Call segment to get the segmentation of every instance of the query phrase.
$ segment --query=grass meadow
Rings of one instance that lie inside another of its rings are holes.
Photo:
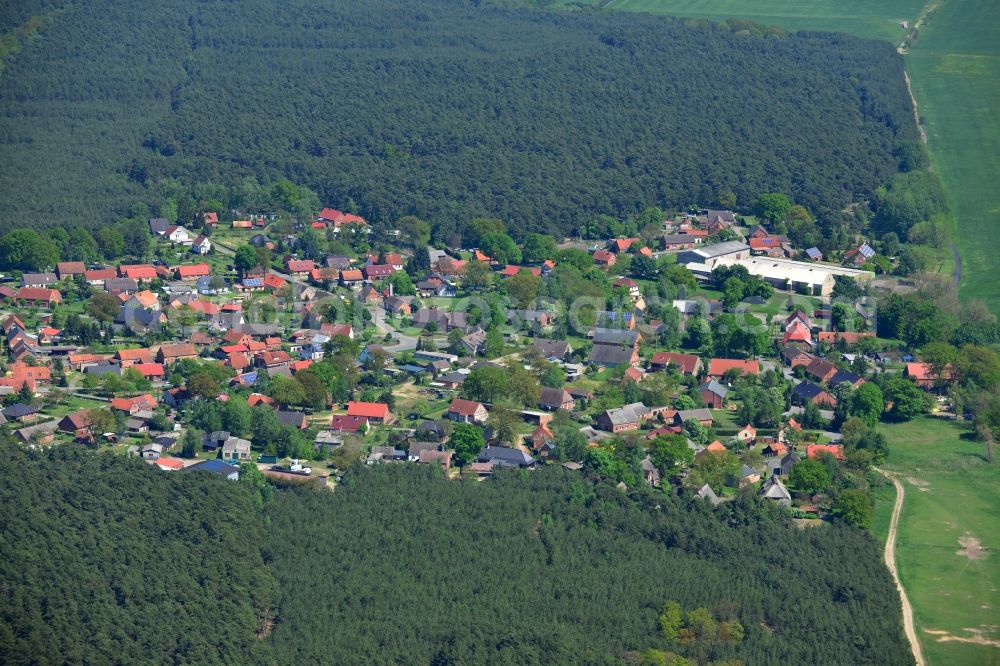
[[[868,0],[613,0],[604,6],[615,10],[657,13],[696,18],[706,18],[719,21],[733,17],[746,18],[768,25],[779,25],[789,30],[815,30],[843,32],[864,37],[900,41],[905,35],[899,24],[904,20],[914,20],[925,3],[921,0],[881,0],[875,3]]]
[[[931,14],[914,47],[906,57],[906,63],[928,137],[934,167],[940,175],[949,194],[950,207],[957,221],[955,237],[963,259],[961,292],[964,297],[985,299],[994,312],[1000,312],[1000,205],[1000,40],[1000,3],[995,0],[946,0]]]
[[[891,453],[885,469],[896,473],[906,492],[900,520],[896,551],[898,572],[914,610],[915,626],[929,665],[968,666],[1000,663],[1000,521],[1000,507],[996,500],[996,490],[1000,482],[1000,463],[987,464],[983,443],[973,440],[969,426],[961,422],[927,417],[907,423],[884,426]],[[875,536],[884,539],[894,494],[879,496],[876,512]],[[983,551],[975,551],[976,539]]]

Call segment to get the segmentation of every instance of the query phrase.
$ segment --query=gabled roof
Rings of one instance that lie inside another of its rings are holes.
[[[118,267],[120,277],[126,277],[134,279],[153,279],[157,277],[157,273],[154,266],[147,264],[139,264],[127,265],[123,264]]]
[[[57,273],[61,276],[81,274],[86,273],[86,266],[84,262],[80,261],[71,261],[67,262],[59,262],[57,265]]]
[[[369,418],[386,418],[392,414],[387,404],[382,403],[362,402],[352,401],[348,403],[348,414],[354,416],[361,416]]]
[[[30,301],[61,301],[61,294],[58,290],[38,287],[21,287],[17,292],[16,299]]]
[[[655,352],[651,359],[651,363],[656,364],[667,364],[677,366],[682,374],[694,374],[697,370],[701,359],[697,355],[669,352]]]
[[[618,345],[632,347],[639,341],[640,335],[637,331],[630,330],[603,328],[595,328],[592,340],[595,345]]]
[[[315,267],[314,261],[307,259],[302,260],[290,259],[287,263],[287,269],[291,272],[307,272],[312,271]]]
[[[356,281],[360,281],[364,279],[363,272],[359,269],[348,269],[340,271],[340,279],[345,282]]]
[[[535,459],[525,452],[518,449],[503,447],[486,446],[480,453],[478,457],[478,461],[483,462],[496,462],[503,465],[518,466],[526,467],[535,463]]]
[[[728,393],[729,389],[714,379],[704,383],[699,387],[699,391],[708,391],[724,399]]]
[[[463,416],[470,417],[474,416],[479,409],[485,407],[482,403],[458,398],[454,398],[447,411],[450,413],[454,413]]]
[[[184,278],[210,275],[211,270],[207,263],[201,262],[201,263],[181,265],[176,267],[176,272],[179,277]]]
[[[158,304],[158,298],[153,292],[146,290],[135,293],[131,297],[138,302],[141,307],[148,308],[152,307]]]
[[[743,375],[758,375],[760,372],[760,366],[759,361],[755,360],[723,359],[717,358],[713,358],[710,363],[708,374],[711,376],[722,376],[728,371],[734,369],[739,369]]]
[[[366,426],[368,422],[367,418],[362,416],[355,416],[343,414],[339,415],[333,415],[331,418],[330,430],[346,432],[358,432],[362,426]]]
[[[623,425],[637,423],[641,422],[649,412],[649,408],[645,406],[642,402],[637,402],[626,405],[620,408],[605,411],[605,416],[612,425]]]
[[[817,459],[821,454],[828,453],[838,460],[844,460],[845,458],[841,445],[833,445],[815,444],[806,446],[807,459]]]

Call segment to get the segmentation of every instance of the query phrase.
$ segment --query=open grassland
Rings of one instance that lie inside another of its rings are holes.
[[[906,65],[928,137],[933,164],[945,185],[957,224],[954,236],[962,254],[963,266],[961,285],[963,297],[985,299],[996,313],[1000,306],[1000,234],[1000,128],[1000,3],[995,0],[839,0],[607,0],[587,3],[612,9],[718,20],[737,17],[794,30],[838,31],[899,44],[906,35],[899,22],[905,20],[912,24],[927,11],[927,19],[914,46],[906,55]],[[950,273],[952,263],[946,260],[938,270]]]
[[[973,439],[969,428],[962,423],[930,417],[884,427],[892,451],[885,469],[895,473],[905,488],[905,499],[899,523],[896,552],[899,576],[913,606],[916,629],[929,665],[978,665],[1000,663],[1000,509],[996,501],[996,489],[1000,483],[1000,463],[987,464],[983,444]],[[886,507],[880,506],[877,515]]]
[[[930,16],[914,47],[905,58],[928,138],[933,164],[948,191],[950,206],[958,221],[956,237],[963,258],[962,296],[986,299],[995,313],[1000,311],[1000,200],[1000,40],[1000,3],[995,0],[946,0]]]

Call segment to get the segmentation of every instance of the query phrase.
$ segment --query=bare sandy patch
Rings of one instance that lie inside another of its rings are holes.
[[[920,479],[910,476],[906,477],[906,481],[910,484],[916,487],[919,491],[925,492],[929,490],[929,483]]]
[[[966,557],[972,560],[978,560],[985,559],[988,555],[987,551],[983,548],[979,539],[968,534],[959,538],[959,542],[962,548],[955,553]]]
[[[939,630],[923,629],[924,633],[928,634],[935,637],[936,642],[960,642],[995,647],[1000,647],[1000,640],[985,636],[986,633],[994,633],[998,627],[991,625],[981,625],[980,627],[970,628],[963,628],[963,631],[969,632],[970,636],[956,636],[944,630]]]

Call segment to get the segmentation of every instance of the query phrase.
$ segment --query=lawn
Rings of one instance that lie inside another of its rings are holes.
[[[985,299],[994,311],[1000,311],[1000,283],[992,279],[1000,270],[999,244],[981,242],[983,238],[1000,238],[992,232],[1000,226],[1000,95],[1000,42],[997,38],[1000,21],[1000,3],[995,0],[837,0],[596,0],[586,3],[615,10],[645,12],[721,20],[736,16],[793,30],[838,31],[899,44],[906,34],[899,24],[904,18],[912,24],[925,7],[937,4],[905,59],[924,126],[927,132],[933,164],[948,191],[950,206],[957,221],[954,235],[963,257],[961,288],[963,297]],[[948,270],[948,261],[939,268]]]
[[[973,639],[978,631],[989,641],[1000,641],[1000,560],[1000,505],[997,501],[997,489],[1000,485],[1000,464],[986,464],[983,444],[973,439],[966,424],[927,417],[907,423],[884,427],[892,451],[884,469],[896,472],[906,491],[897,540],[897,564],[902,583],[913,606],[916,626],[928,664],[952,665],[997,663],[1000,653],[999,647],[952,640],[941,642],[941,638]],[[891,510],[891,498],[887,494],[876,510],[876,535],[884,539],[886,512]],[[968,556],[960,540],[978,539],[984,551],[975,557]]]

